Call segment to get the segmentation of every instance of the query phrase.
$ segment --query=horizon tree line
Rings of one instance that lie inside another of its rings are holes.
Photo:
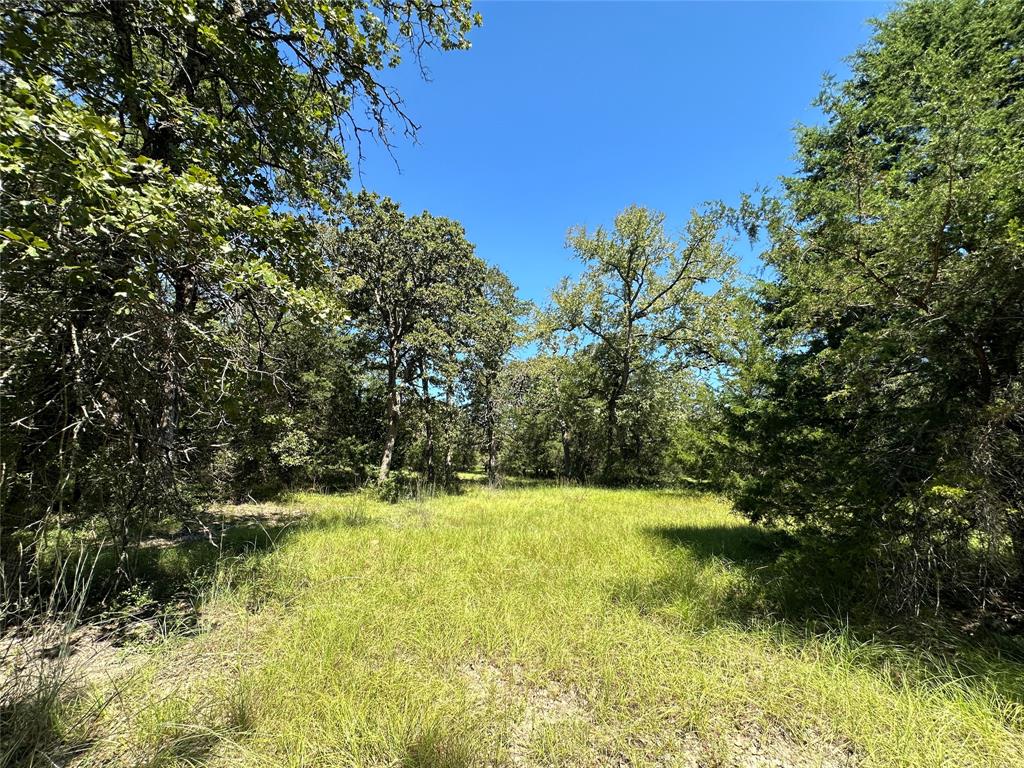
[[[695,210],[676,234],[662,212],[629,205],[607,227],[570,229],[565,243],[584,268],[539,307],[520,300],[506,274],[477,255],[460,223],[426,211],[409,216],[390,197],[348,190],[348,145],[369,131],[388,139],[391,120],[412,128],[397,97],[378,78],[411,49],[464,49],[476,18],[464,0],[431,3],[127,2],[60,3],[36,0],[0,15],[3,49],[0,160],[3,164],[3,405],[0,545],[5,585],[53,565],[52,532],[98,525],[120,552],[123,580],[131,581],[133,549],[162,519],[187,518],[215,499],[262,498],[289,488],[349,489],[371,484],[385,499],[457,484],[459,472],[481,471],[492,487],[515,475],[613,485],[684,485],[727,493],[750,520],[786,527],[827,558],[842,558],[901,610],[940,598],[969,606],[1024,597],[1024,67],[1024,15],[1011,0],[916,0],[891,12],[852,59],[852,78],[826,84],[819,101],[825,121],[797,132],[798,171],[776,192]],[[731,244],[740,235],[762,245],[766,277],[741,275]]]

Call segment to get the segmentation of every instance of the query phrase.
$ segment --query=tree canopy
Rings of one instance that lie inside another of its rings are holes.
[[[1024,347],[1024,184],[1024,103],[1021,99],[1024,20],[1014,3],[928,2],[908,4],[879,22],[874,40],[854,56],[851,80],[827,84],[820,101],[828,122],[799,132],[800,173],[786,181],[786,199],[764,209],[773,243],[765,258],[778,276],[759,286],[763,336],[771,352],[770,364],[746,367],[751,386],[735,405],[734,422],[747,456],[739,482],[739,504],[760,520],[793,518],[854,542],[872,558],[883,556],[908,600],[958,571],[962,588],[977,589],[978,579],[963,570],[1007,572],[998,562],[979,567],[978,560],[1015,553],[1017,574],[1024,574],[1024,441],[1024,410],[1020,378]],[[931,564],[917,571],[926,551]]]
[[[477,19],[464,1],[380,3],[257,0],[137,2],[28,2],[6,7],[0,15],[4,87],[0,111],[4,274],[4,418],[2,502],[10,514],[0,536],[20,536],[41,520],[98,514],[108,517],[112,536],[123,544],[140,535],[147,522],[170,512],[180,513],[210,495],[225,430],[254,387],[265,387],[270,336],[296,317],[323,318],[339,311],[308,214],[332,214],[351,170],[346,144],[368,130],[386,138],[393,118],[412,131],[397,94],[380,84],[379,72],[429,48],[450,50],[468,47],[467,33]]]
[[[478,472],[494,487],[509,475],[604,484],[700,487],[729,495],[750,520],[784,528],[810,551],[850,566],[887,606],[902,609],[948,600],[974,606],[1020,601],[1024,584],[1024,16],[1011,0],[915,0],[892,10],[851,60],[851,77],[827,81],[818,103],[824,119],[797,131],[797,171],[773,192],[705,205],[684,220],[628,204],[605,227],[569,229],[565,244],[582,267],[537,307],[520,299],[510,279],[475,248],[463,224],[438,212],[407,213],[386,194],[347,187],[363,141],[417,130],[385,72],[425,53],[464,50],[478,18],[466,0],[132,0],[81,2],[26,0],[0,10],[0,146],[3,278],[0,536],[6,584],[53,564],[62,531],[92,529],[117,545],[120,578],[131,580],[134,553],[162,519],[185,520],[212,501],[268,497],[287,489],[370,489],[388,499],[458,486],[460,473]],[[763,251],[759,276],[741,274],[737,232]]]
[[[716,364],[720,357],[716,352],[724,337],[720,332],[724,321],[730,271],[734,263],[719,240],[723,220],[716,214],[693,215],[681,240],[672,240],[665,231],[665,215],[632,205],[616,217],[612,232],[599,227],[592,235],[582,228],[571,229],[566,241],[586,267],[577,281],[565,281],[555,292],[547,323],[555,334],[569,334],[568,345],[585,347],[598,364],[593,393],[602,400],[605,422],[602,476],[612,481],[635,475],[646,460],[639,450],[644,439],[626,424],[620,424],[620,408],[624,401],[633,406],[633,414],[651,399],[636,392],[640,381],[663,373],[673,366],[698,368]]]

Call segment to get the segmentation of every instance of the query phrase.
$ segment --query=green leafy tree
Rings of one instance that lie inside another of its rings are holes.
[[[467,323],[485,276],[485,264],[475,256],[460,224],[425,212],[407,219],[395,202],[364,191],[349,198],[346,207],[347,225],[334,244],[333,262],[349,289],[345,297],[356,331],[369,339],[383,375],[386,396],[385,429],[378,478],[382,483],[388,476],[397,444],[404,399],[418,394],[425,427],[425,469],[430,472],[433,452],[433,398],[438,386],[450,394],[470,328]]]
[[[197,165],[213,175],[233,201],[288,201],[303,206],[326,200],[325,194],[345,185],[351,168],[342,141],[371,131],[387,139],[390,121],[396,117],[407,130],[416,127],[403,112],[399,96],[380,82],[380,71],[399,65],[404,51],[417,58],[424,49],[468,49],[467,33],[476,20],[466,0],[371,2],[367,0],[168,0],[90,0],[86,1],[28,0],[3,11],[3,56],[11,73],[29,80],[49,75],[90,112],[116,121],[120,145],[130,156],[141,155],[164,164],[175,174]]]
[[[765,208],[774,244],[766,258],[778,275],[759,291],[769,359],[757,358],[745,369],[745,393],[734,403],[736,432],[752,460],[738,500],[752,515],[774,519],[793,518],[862,549],[881,566],[891,589],[911,604],[949,584],[962,595],[980,584],[978,573],[1024,575],[1024,470],[1021,366],[1024,353],[1024,183],[1024,102],[1021,98],[1024,19],[1018,3],[930,0],[904,5],[877,23],[875,38],[852,58],[853,77],[845,83],[828,83],[820,101],[828,122],[799,132],[800,174],[786,181],[788,203]]]
[[[520,318],[526,310],[526,304],[517,298],[514,286],[500,270],[492,267],[488,269],[479,295],[467,318],[473,330],[467,356],[467,386],[474,420],[483,433],[484,466],[488,481],[492,486],[498,484],[502,429],[501,376],[507,365],[511,353],[520,336]]]
[[[220,497],[238,500],[266,497],[287,488],[350,489],[367,480],[369,466],[375,459],[375,442],[382,402],[380,388],[367,378],[366,362],[369,352],[366,340],[347,332],[344,316],[334,311],[316,319],[278,312],[262,331],[262,352],[251,366],[244,394],[226,405],[231,427],[215,457],[215,490]]]
[[[674,240],[665,233],[665,215],[632,205],[617,216],[612,231],[600,227],[592,233],[580,228],[571,229],[566,241],[586,267],[577,281],[566,280],[553,295],[553,304],[547,322],[556,333],[570,334],[571,344],[589,346],[598,369],[598,385],[605,415],[604,453],[602,473],[606,481],[623,481],[639,466],[640,458],[635,452],[636,436],[620,418],[624,399],[635,398],[634,378],[647,375],[647,369],[663,366],[712,366],[718,363],[722,321],[726,316],[728,285],[733,263],[718,236],[724,219],[719,211],[693,215],[682,238]]]
[[[248,344],[223,321],[289,303],[295,313],[315,312],[316,294],[301,288],[301,275],[276,266],[296,261],[306,238],[299,222],[272,216],[266,209],[227,203],[217,182],[199,168],[175,176],[162,164],[130,156],[119,147],[115,126],[55,92],[52,80],[32,81],[14,79],[0,111],[4,169],[3,294],[4,392],[3,464],[4,537],[19,534],[48,514],[86,516],[100,512],[109,517],[111,535],[124,544],[140,531],[141,523],[189,504],[194,480],[202,481],[220,418],[215,403],[236,393],[235,371],[248,366]],[[187,290],[178,293],[168,276],[188,273]]]
[[[527,359],[510,361],[499,378],[500,425],[506,437],[501,447],[500,462],[504,471],[527,476],[547,478],[559,477],[584,481],[596,474],[599,456],[587,448],[598,443],[601,428],[600,407],[590,396],[593,370],[588,357],[543,351]]]
[[[380,71],[399,64],[402,53],[465,48],[473,18],[464,0],[389,3],[244,0],[61,2],[28,0],[0,10],[3,92],[0,112],[4,267],[4,391],[1,500],[6,511],[1,537],[30,533],[29,523],[72,515],[108,514],[113,535],[122,543],[139,534],[155,516],[187,509],[203,497],[213,456],[234,398],[244,399],[277,318],[315,317],[333,301],[324,289],[322,256],[312,247],[311,225],[295,213],[320,214],[351,172],[345,145],[371,130],[387,140],[393,120],[412,130],[397,94],[380,84]]]

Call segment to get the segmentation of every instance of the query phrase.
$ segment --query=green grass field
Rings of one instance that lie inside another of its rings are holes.
[[[944,655],[873,638],[836,620],[833,632],[775,611],[764,600],[778,541],[736,517],[721,499],[668,492],[523,487],[497,491],[476,488],[462,495],[388,506],[361,496],[299,495],[287,503],[311,513],[304,523],[289,528],[274,548],[223,568],[203,608],[202,633],[167,639],[115,682],[96,683],[52,715],[55,733],[82,750],[78,764],[302,766],[923,766],[1024,766],[1024,666],[990,651],[951,649]]]

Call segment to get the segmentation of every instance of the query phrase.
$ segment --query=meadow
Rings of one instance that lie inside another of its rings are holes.
[[[7,735],[6,757],[58,765],[188,766],[799,766],[1024,766],[1024,666],[1011,649],[949,641],[912,642],[839,616],[828,619],[787,613],[787,590],[806,605],[805,591],[821,591],[810,575],[784,568],[786,541],[737,517],[719,497],[679,492],[523,485],[386,505],[366,495],[301,494],[255,510],[288,522],[261,530],[265,547],[219,561],[198,605],[198,624],[188,631],[168,631],[157,641],[108,649],[106,663],[37,711],[20,747]],[[164,566],[186,571],[195,565],[180,546],[159,549]]]
[[[469,0],[18,0],[0,14],[0,699],[0,768],[334,767],[1024,768],[1024,4],[1019,0],[907,0],[898,4],[708,3],[484,3],[488,24]]]

